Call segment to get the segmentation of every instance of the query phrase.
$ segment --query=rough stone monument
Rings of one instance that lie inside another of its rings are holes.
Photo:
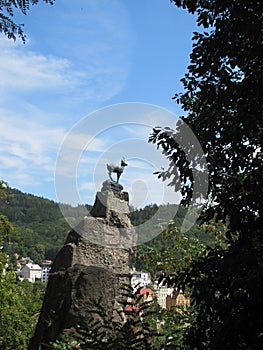
[[[101,191],[97,192],[95,202],[90,214],[83,219],[69,234],[64,245],[59,252],[52,266],[49,277],[44,301],[34,335],[31,340],[29,350],[49,349],[50,342],[57,340],[61,333],[79,326],[88,328],[91,318],[96,317],[89,308],[93,300],[99,301],[101,306],[105,312],[108,322],[119,316],[117,311],[120,306],[118,299],[120,292],[120,286],[124,283],[129,283],[129,276],[133,251],[132,247],[136,245],[136,233],[130,221],[129,202],[128,192],[122,192],[122,186],[111,178],[104,182]]]

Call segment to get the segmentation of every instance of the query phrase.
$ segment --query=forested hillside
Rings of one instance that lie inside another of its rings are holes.
[[[10,238],[3,243],[5,251],[12,257],[15,252],[24,257],[28,256],[36,262],[41,263],[43,259],[53,259],[63,244],[70,229],[69,225],[63,216],[60,210],[60,206],[63,205],[63,212],[67,212],[67,217],[72,225],[78,223],[86,214],[86,209],[84,205],[73,207],[69,205],[59,204],[50,200],[30,194],[23,193],[16,189],[8,188],[7,193],[7,201],[4,203],[0,203],[0,213],[6,216],[13,225],[13,229]],[[146,233],[153,230],[152,224],[146,222],[156,213],[163,219],[160,223],[165,222],[165,215],[172,217],[175,212],[174,226],[179,228],[181,225],[186,213],[185,208],[170,204],[159,206],[153,204],[141,209],[131,210],[131,221],[135,227],[145,222],[145,229]],[[140,252],[144,253],[150,249],[158,254],[166,250],[170,243],[161,235],[140,247]],[[195,225],[186,236],[206,244],[213,241],[213,237],[211,236],[197,225]],[[152,266],[142,258],[142,254],[138,254],[136,260],[137,268],[148,269]],[[87,209],[91,209],[91,205],[87,205]],[[181,234],[177,232],[178,237]]]
[[[41,262],[44,258],[53,259],[64,242],[70,227],[60,211],[59,204],[47,199],[24,193],[16,189],[9,188],[7,191],[7,201],[0,204],[0,213],[7,217],[14,227],[8,242],[4,242],[4,250],[8,252],[10,256],[15,252],[22,256],[29,256],[36,262]],[[84,216],[85,210],[85,206],[72,207],[68,205],[64,205],[71,220],[78,220]]]

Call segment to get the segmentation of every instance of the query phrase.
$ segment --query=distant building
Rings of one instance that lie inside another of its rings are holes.
[[[171,295],[174,289],[170,287],[159,285],[155,285],[155,293],[157,300],[158,304],[164,309],[166,309],[166,297],[169,295]]]
[[[190,306],[190,298],[183,295],[182,291],[174,291],[171,295],[167,295],[166,300],[166,308],[169,310],[175,308],[175,309],[180,308],[184,309]]]
[[[134,290],[139,288],[148,286],[151,284],[151,280],[150,275],[148,272],[137,271],[134,269],[133,268],[131,280],[131,285]]]
[[[34,264],[33,260],[28,257],[22,257],[21,259],[17,260],[17,264],[18,268],[22,269],[22,267],[29,263],[30,263]]]
[[[44,260],[42,264],[41,283],[42,282],[44,283],[47,282],[52,263],[52,260]]]
[[[149,288],[144,287],[139,290],[139,294],[143,296],[143,302],[148,302],[153,301],[154,293],[150,288]]]
[[[20,271],[20,277],[21,275],[22,279],[26,279],[31,282],[33,283],[37,280],[36,279],[40,280],[41,279],[42,269],[38,264],[30,263],[26,263],[28,264],[23,265]]]

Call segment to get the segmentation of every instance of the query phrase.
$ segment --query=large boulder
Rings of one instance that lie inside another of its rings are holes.
[[[136,233],[130,222],[129,203],[128,193],[104,190],[97,193],[95,202],[90,215],[85,217],[75,228],[71,230],[64,245],[57,255],[50,272],[46,293],[36,329],[30,343],[29,350],[38,350],[40,345],[42,350],[47,349],[50,342],[57,340],[62,332],[79,327],[87,330],[91,318],[100,317],[92,312],[93,303],[99,302],[104,311],[105,320],[101,319],[101,322],[109,322],[120,315],[118,300],[120,293],[120,286],[124,283],[129,283],[129,276],[133,252],[132,248],[136,243]]]

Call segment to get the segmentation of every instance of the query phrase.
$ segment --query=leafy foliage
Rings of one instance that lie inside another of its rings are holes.
[[[163,309],[160,316],[161,324],[159,330],[158,337],[156,340],[156,349],[165,350],[183,349],[182,340],[184,336],[190,319],[190,315],[189,311],[185,311],[177,312],[170,310]]]
[[[0,214],[0,244],[9,243],[10,241],[13,237],[12,236],[14,229],[12,225],[6,216],[2,214]],[[8,186],[6,182],[2,180],[0,182],[0,203],[1,205],[5,205],[7,200],[7,192]],[[1,250],[3,247],[2,245]]]
[[[17,284],[15,274],[11,267],[11,263],[5,253],[0,253],[0,301],[0,348],[8,350],[18,349],[19,350],[27,350],[29,340],[33,333],[37,320],[38,314],[40,310],[44,291],[44,285],[41,283],[32,284],[26,281]]]
[[[151,241],[137,247],[136,252],[136,263],[137,269],[142,269],[150,272],[152,276],[155,276],[156,272],[161,271],[165,272],[167,274],[175,274],[187,268],[199,255],[200,257],[207,247],[212,247],[219,246],[226,247],[227,245],[225,238],[225,226],[219,223],[212,222],[206,225],[199,226],[198,224],[194,225],[187,233],[181,233],[179,229],[182,225],[183,217],[176,217],[176,219],[170,222],[160,235]],[[182,212],[186,213],[186,208],[180,207],[179,216]]]
[[[185,288],[190,288],[192,292],[191,299],[195,306],[194,318],[188,328],[183,344],[188,349],[221,349],[224,338],[224,349],[261,349],[263,345],[263,331],[259,311],[262,307],[262,300],[260,296],[263,292],[262,275],[262,188],[262,129],[262,44],[263,2],[250,0],[223,1],[172,0],[176,5],[197,14],[197,23],[208,31],[194,33],[194,43],[188,72],[182,80],[185,92],[175,95],[174,99],[189,115],[182,118],[197,136],[207,160],[209,171],[209,200],[202,216],[202,222],[209,223],[212,218],[227,225],[228,246],[226,250],[219,247],[209,248],[178,277],[170,282]],[[189,203],[193,190],[194,181],[193,174],[194,168],[203,155],[198,153],[193,165],[178,143],[173,141],[180,136],[183,125],[179,122],[176,129],[156,127],[149,140],[157,144],[170,161],[170,168],[158,174],[163,180],[170,178],[175,189],[181,188],[185,203]]]
[[[24,32],[22,28],[24,24],[17,24],[13,19],[16,12],[19,11],[24,15],[27,15],[31,5],[35,5],[39,3],[39,0],[0,0],[0,31],[10,39],[16,40],[17,36],[23,40],[24,44],[26,38]],[[54,4],[55,0],[42,0],[45,2],[50,4]]]
[[[191,270],[184,272],[176,281],[177,285],[190,288],[191,292],[191,300],[194,302],[196,317],[187,331],[186,337],[186,341],[190,349],[219,349],[221,345],[222,339],[224,339],[224,348],[232,350],[234,346],[239,349],[260,349],[262,346],[262,327],[260,310],[263,306],[261,295],[262,291],[261,283],[263,276],[262,246],[255,248],[255,241],[250,244],[242,247],[240,244],[233,244],[226,252],[220,248],[210,249],[206,251],[203,257],[191,264]]]
[[[4,215],[0,214],[0,244],[6,243],[9,242],[11,238],[11,234],[13,230],[13,227],[11,223],[9,222],[8,218]]]
[[[2,180],[0,180],[0,201],[3,202],[5,201],[6,197],[6,190],[8,186],[6,182]]]

